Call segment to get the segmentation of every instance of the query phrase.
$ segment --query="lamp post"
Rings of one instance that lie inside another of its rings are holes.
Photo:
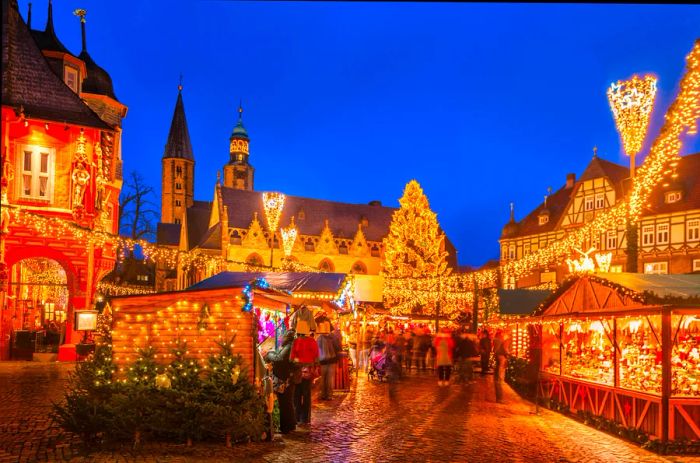
[[[611,84],[607,94],[618,132],[622,141],[624,153],[630,157],[630,175],[633,187],[634,181],[636,156],[641,150],[647,131],[657,89],[656,85],[657,79],[652,75],[647,74],[641,78],[635,75],[630,79]],[[637,272],[637,247],[638,229],[636,221],[633,221],[628,212],[627,223],[627,272]]]
[[[271,269],[274,269],[273,261],[274,239],[286,198],[284,194],[279,192],[264,192],[262,196],[263,200],[263,204],[266,220],[268,225],[268,229],[271,235],[270,238],[270,265]]]

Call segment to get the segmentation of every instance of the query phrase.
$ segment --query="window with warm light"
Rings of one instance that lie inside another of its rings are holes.
[[[539,216],[539,225],[543,225],[549,222],[549,215],[544,214]]]
[[[657,232],[656,241],[658,245],[668,244],[669,240],[669,224],[657,224]]]
[[[680,191],[674,191],[672,192],[667,192],[665,195],[665,201],[667,204],[674,203],[680,201],[682,196]]]
[[[605,195],[604,193],[600,193],[595,195],[595,207],[596,209],[600,209],[605,207]]]
[[[622,269],[623,269],[622,265],[611,265],[609,271],[609,273],[622,273]]]
[[[611,230],[607,232],[606,239],[606,249],[609,250],[613,250],[617,249],[617,231],[615,230]]]
[[[654,228],[653,224],[648,226],[644,226],[642,229],[642,244],[645,245],[653,245],[654,243]]]
[[[20,197],[24,198],[50,201],[53,195],[55,151],[47,147],[33,146],[21,146],[20,167],[21,176],[20,187]]]
[[[79,75],[78,70],[70,66],[64,66],[64,82],[73,92],[78,93],[79,91]]]
[[[590,196],[586,196],[584,200],[584,207],[585,211],[590,211],[594,209],[594,197],[595,196],[591,195]]]
[[[696,219],[687,221],[687,230],[686,237],[687,241],[700,241],[700,219]]]
[[[510,245],[509,250],[509,259],[515,259],[516,255],[516,249],[515,245]]]
[[[700,259],[694,259],[692,262],[692,270],[693,272],[697,272],[700,271]]]
[[[644,264],[644,274],[668,274],[668,262],[654,262],[652,263],[648,263]]]

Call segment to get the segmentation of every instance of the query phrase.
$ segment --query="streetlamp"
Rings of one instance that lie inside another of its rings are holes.
[[[635,170],[635,159],[641,148],[646,135],[657,89],[656,85],[657,79],[652,75],[647,74],[640,79],[636,74],[630,79],[611,84],[607,94],[618,132],[622,141],[624,153],[630,157],[630,166],[631,188],[634,184]],[[627,272],[637,273],[638,226],[636,222],[631,222],[628,211],[627,224],[627,247],[626,251],[627,257]]]
[[[271,269],[273,269],[273,261],[274,239],[284,205],[285,199],[286,198],[284,194],[279,192],[264,192],[262,196],[265,215],[269,231],[271,235],[270,240],[270,252],[271,250],[270,265]]]

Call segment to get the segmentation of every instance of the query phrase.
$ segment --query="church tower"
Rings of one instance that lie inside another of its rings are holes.
[[[180,223],[187,208],[193,205],[194,182],[194,158],[186,119],[182,94],[182,86],[181,83],[178,87],[178,95],[167,141],[162,160],[162,196],[161,223]]]
[[[254,186],[254,170],[253,166],[249,164],[249,140],[247,132],[243,125],[242,118],[243,109],[239,105],[239,119],[237,124],[234,128],[230,140],[230,157],[229,161],[224,167],[224,186],[236,189],[253,191]]]

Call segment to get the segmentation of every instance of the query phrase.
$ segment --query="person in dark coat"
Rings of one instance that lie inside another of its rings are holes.
[[[295,385],[291,378],[293,372],[296,367],[290,360],[290,355],[292,346],[294,339],[294,331],[291,330],[286,333],[281,346],[277,351],[270,351],[265,355],[266,360],[272,363],[272,369],[274,376],[283,381],[287,381],[288,385],[283,393],[276,393],[279,405],[280,415],[280,430],[282,434],[287,434],[296,429],[296,421],[294,403]]]
[[[492,346],[492,341],[489,332],[485,329],[482,334],[482,338],[480,340],[481,367],[481,375],[485,375],[487,372],[489,367],[489,363]]]

